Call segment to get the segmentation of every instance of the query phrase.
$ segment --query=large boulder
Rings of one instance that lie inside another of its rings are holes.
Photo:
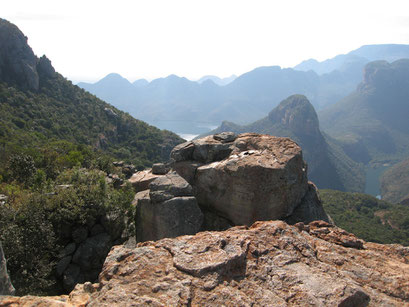
[[[0,243],[0,295],[13,295],[15,291],[15,290],[11,282],[9,275],[8,276],[6,261],[2,247],[1,242]]]
[[[301,148],[294,142],[288,138],[282,138],[266,135],[248,133],[237,136],[227,133],[211,136],[178,145],[172,152],[173,168],[193,186],[195,195],[200,206],[217,213],[231,222],[235,225],[251,225],[254,221],[262,220],[283,219],[291,215],[294,210],[301,202],[308,190],[307,167],[303,160]]]
[[[174,237],[186,234],[194,234],[200,230],[203,222],[203,215],[193,194],[192,186],[175,172],[171,172],[163,176],[157,178],[149,185],[150,189],[137,193],[134,200],[136,204],[136,225],[137,240],[141,241],[156,240],[167,237]]]

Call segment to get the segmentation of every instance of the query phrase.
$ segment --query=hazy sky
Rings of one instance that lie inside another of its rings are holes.
[[[132,0],[99,1],[81,0],[0,0],[0,16],[14,23],[28,36],[30,45],[38,56],[45,54],[49,57],[57,71],[73,81],[95,81],[112,72],[116,72],[132,81],[139,78],[150,79],[175,74],[193,79],[209,74],[225,77],[234,74],[240,74],[259,66],[279,65],[283,67],[291,67],[308,58],[323,60],[355,49],[365,44],[386,43],[398,43],[409,44],[409,0],[370,1],[328,0],[271,1],[251,0]]]

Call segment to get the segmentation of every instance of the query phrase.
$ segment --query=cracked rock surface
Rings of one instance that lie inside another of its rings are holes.
[[[192,236],[184,236],[152,242],[139,243],[136,247],[117,246],[113,247],[105,263],[97,285],[79,285],[64,301],[50,298],[49,306],[249,306],[409,306],[409,248],[398,245],[384,245],[365,242],[337,227],[320,220],[309,224],[300,223],[290,226],[282,221],[257,222],[250,227],[238,226],[223,232],[202,232]],[[26,297],[1,297],[0,303],[5,305],[10,302],[30,306],[27,301],[40,298]]]

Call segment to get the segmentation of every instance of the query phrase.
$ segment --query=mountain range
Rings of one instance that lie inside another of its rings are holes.
[[[181,133],[199,134],[209,130],[210,126],[217,126],[223,119],[243,124],[249,123],[258,119],[275,107],[278,102],[293,94],[304,94],[318,111],[335,103],[353,91],[362,79],[362,69],[369,61],[380,58],[388,60],[409,57],[409,47],[405,45],[370,45],[364,46],[345,55],[341,55],[323,62],[312,60],[302,63],[292,68],[282,68],[278,66],[260,67],[241,75],[226,85],[220,87],[219,79],[213,76],[207,76],[197,82],[173,75],[163,78],[156,79],[150,82],[142,81],[143,86],[135,86],[127,80],[116,74],[111,74],[93,84],[80,82],[78,85],[99,97],[128,112],[134,116],[157,126]]]

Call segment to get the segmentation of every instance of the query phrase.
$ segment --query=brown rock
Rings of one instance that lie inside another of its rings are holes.
[[[256,222],[249,228],[243,226],[235,227],[223,232],[204,232],[191,236],[185,236],[153,242],[139,243],[135,249],[122,246],[114,246],[107,258],[97,286],[78,286],[70,296],[61,298],[9,297],[0,297],[0,306],[14,301],[15,305],[31,306],[38,301],[46,302],[53,306],[72,306],[74,295],[78,298],[89,296],[87,306],[299,306],[409,306],[409,248],[398,245],[385,245],[362,242],[361,248],[347,247],[342,243],[345,237],[357,242],[356,237],[328,223],[317,221],[308,225],[300,223],[295,227],[280,221]],[[80,300],[77,306],[86,303]],[[54,305],[55,300],[62,305]]]
[[[241,134],[235,140],[230,154],[226,159],[197,167],[194,184],[197,199],[200,205],[209,208],[218,212],[236,225],[250,225],[254,222],[260,220],[282,219],[290,215],[294,209],[301,201],[308,189],[306,171],[306,166],[302,158],[301,148],[288,138],[279,138],[266,135],[250,134]],[[204,140],[212,138],[211,143],[217,142],[212,137],[208,137]],[[228,142],[221,145],[229,145]],[[213,153],[213,157],[217,155]]]
[[[131,183],[137,193],[141,191],[149,189],[149,185],[152,181],[161,176],[162,175],[158,175],[152,174],[151,168],[147,170],[139,171],[133,174],[129,180],[128,178],[128,182]]]

